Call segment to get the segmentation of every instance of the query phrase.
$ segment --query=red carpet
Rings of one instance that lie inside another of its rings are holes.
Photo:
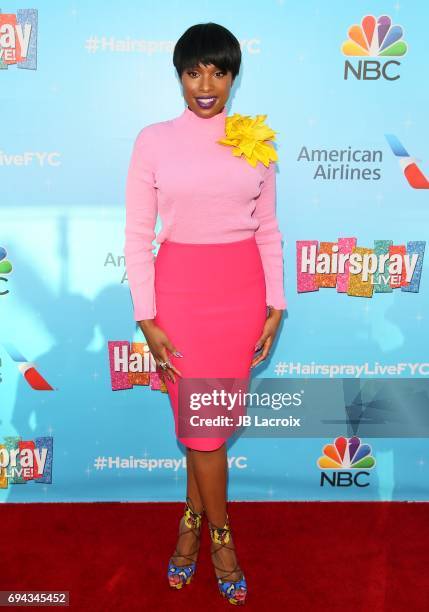
[[[228,508],[240,562],[248,579],[249,595],[243,610],[268,610],[352,612],[427,612],[429,608],[429,566],[427,557],[429,538],[429,505],[424,503],[390,502],[302,502],[246,503],[230,502]],[[167,558],[173,552],[183,503],[102,503],[24,504],[6,503],[0,505],[2,558],[0,576],[0,590],[69,590],[71,608],[77,610],[105,611],[164,610],[178,612],[182,610],[237,610],[219,595],[210,560],[208,530],[205,521],[199,561],[194,582],[180,591],[170,591],[166,579]]]

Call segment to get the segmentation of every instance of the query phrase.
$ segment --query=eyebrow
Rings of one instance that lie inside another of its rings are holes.
[[[198,64],[197,66],[196,64],[192,66],[191,69],[196,69],[201,70],[201,69]],[[215,67],[211,70],[221,70],[218,66],[213,66]]]

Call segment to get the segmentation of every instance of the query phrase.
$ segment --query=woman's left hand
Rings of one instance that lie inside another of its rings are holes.
[[[270,307],[270,312],[265,322],[262,334],[256,344],[255,351],[258,346],[262,348],[262,352],[252,360],[251,369],[257,365],[262,361],[266,359],[273,343],[282,318],[283,310],[278,310]]]

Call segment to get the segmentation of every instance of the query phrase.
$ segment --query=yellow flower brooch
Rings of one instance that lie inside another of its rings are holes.
[[[259,160],[268,168],[270,161],[277,161],[278,158],[277,153],[273,146],[266,143],[265,141],[274,140],[276,132],[264,123],[267,116],[266,114],[257,115],[253,118],[249,116],[235,113],[231,116],[225,118],[225,131],[226,137],[216,142],[224,145],[233,146],[232,155],[239,157],[243,155],[250,165],[255,167]]]

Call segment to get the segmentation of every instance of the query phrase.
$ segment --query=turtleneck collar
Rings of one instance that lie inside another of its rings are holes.
[[[227,114],[226,104],[222,110],[215,115],[207,118],[198,116],[187,105],[182,113],[179,117],[179,120],[185,124],[191,125],[200,130],[219,132],[223,132],[225,128],[225,121]]]

